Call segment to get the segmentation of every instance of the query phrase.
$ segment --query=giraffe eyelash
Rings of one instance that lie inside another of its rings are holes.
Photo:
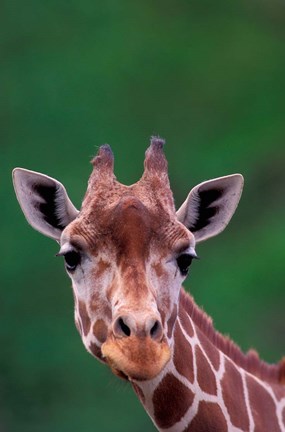
[[[192,247],[182,253],[180,253],[176,260],[177,265],[179,268],[181,275],[186,277],[188,273],[190,267],[192,263],[193,259],[199,259],[194,249]]]
[[[68,253],[70,252],[77,251],[73,246],[68,243],[66,243],[62,246],[61,247],[59,251],[56,255],[57,257],[60,256],[64,256]]]
[[[62,256],[64,257],[66,270],[69,272],[71,272],[75,271],[77,267],[81,262],[81,253],[69,244],[65,244],[56,255],[57,256]]]

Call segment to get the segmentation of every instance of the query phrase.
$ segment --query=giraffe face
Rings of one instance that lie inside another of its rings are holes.
[[[170,358],[172,349],[172,334],[178,312],[178,301],[181,284],[186,276],[192,258],[196,256],[195,244],[221,232],[232,217],[240,198],[243,182],[242,176],[234,175],[203,182],[192,189],[180,208],[176,213],[168,176],[167,163],[162,149],[164,141],[154,137],[146,153],[143,176],[133,186],[124,186],[116,180],[113,170],[113,155],[109,145],[102,146],[92,162],[93,170],[88,182],[88,187],[80,212],[76,209],[70,200],[63,185],[55,179],[39,173],[18,168],[13,171],[13,179],[18,200],[28,221],[35,229],[59,242],[61,246],[59,254],[64,256],[67,271],[72,280],[75,302],[75,321],[87,349],[98,358],[109,365],[116,374],[129,379],[148,380],[159,374]]]
[[[148,203],[137,197],[136,190],[124,190],[123,195],[110,205],[105,204],[104,209],[93,202],[62,233],[60,254],[65,255],[66,269],[72,280],[75,299],[75,321],[86,349],[101,360],[107,362],[116,374],[133,379],[151,379],[159,373],[170,358],[172,333],[178,310],[178,301],[181,284],[187,273],[188,267],[195,256],[195,238],[176,218],[160,208],[157,212]]]

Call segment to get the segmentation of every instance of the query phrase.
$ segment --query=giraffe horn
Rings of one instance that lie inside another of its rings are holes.
[[[160,201],[162,206],[168,211],[172,214],[175,209],[172,192],[170,186],[168,175],[168,164],[163,151],[163,147],[165,143],[165,141],[159,137],[152,137],[150,145],[147,150],[145,156],[144,167],[144,171],[143,175],[141,179],[142,183],[146,189],[157,196],[156,200]]]
[[[145,155],[144,168],[144,176],[158,175],[161,177],[168,179],[168,165],[163,151],[163,147],[165,143],[165,141],[159,137],[152,137],[150,145],[147,150]]]
[[[84,202],[90,198],[90,194],[99,193],[103,189],[107,187],[108,189],[115,179],[114,171],[114,158],[113,153],[109,145],[105,144],[100,147],[96,156],[92,160],[93,170],[90,176],[88,183],[88,187],[85,195]]]
[[[96,156],[93,158],[91,162],[93,166],[95,173],[101,175],[106,173],[109,174],[113,174],[114,164],[114,158],[113,153],[110,146],[106,144],[100,147],[98,152]]]

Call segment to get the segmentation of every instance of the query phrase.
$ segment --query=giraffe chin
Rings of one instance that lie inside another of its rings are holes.
[[[170,349],[167,343],[163,341],[158,343],[149,338],[145,339],[139,339],[133,335],[127,338],[117,339],[110,338],[101,346],[101,350],[104,357],[114,373],[122,377],[126,377],[130,380],[136,380],[141,381],[150,380],[156,377],[163,369],[169,360],[170,358]]]

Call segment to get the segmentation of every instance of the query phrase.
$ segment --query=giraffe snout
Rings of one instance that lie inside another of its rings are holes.
[[[132,336],[137,337],[141,339],[149,337],[154,341],[159,342],[162,340],[163,334],[163,330],[160,318],[157,314],[153,314],[146,316],[141,316],[141,314],[130,314],[124,313],[116,317],[113,324],[113,333],[116,338],[126,338]]]
[[[103,356],[113,370],[122,373],[130,379],[145,380],[151,379],[158,375],[169,360],[171,352],[164,334],[159,314],[154,308],[129,310],[125,308],[120,308],[114,316],[112,327],[112,332],[103,344],[101,348]]]

